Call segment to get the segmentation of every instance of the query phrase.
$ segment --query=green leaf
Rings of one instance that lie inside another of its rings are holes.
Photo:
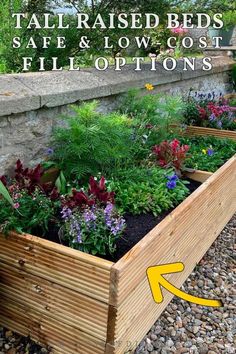
[[[55,185],[60,193],[62,194],[66,193],[66,179],[63,172],[61,170],[60,174],[55,183]]]
[[[4,198],[7,202],[9,202],[10,205],[14,206],[14,204],[13,200],[10,195],[7,189],[2,182],[1,180],[0,183],[0,193]]]

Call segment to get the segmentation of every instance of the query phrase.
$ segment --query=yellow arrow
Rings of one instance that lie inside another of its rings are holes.
[[[163,277],[164,274],[168,274],[182,272],[184,269],[184,263],[174,263],[172,264],[160,265],[151,267],[147,269],[147,275],[154,300],[157,303],[162,303],[164,299],[162,293],[161,286],[176,296],[186,301],[194,303],[200,305],[210,307],[222,307],[223,304],[221,300],[213,300],[196,297],[185,293],[177,288],[168,281]]]

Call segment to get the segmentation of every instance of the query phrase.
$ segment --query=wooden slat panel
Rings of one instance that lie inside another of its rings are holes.
[[[0,260],[4,263],[15,267],[28,273],[53,282],[66,288],[71,289],[108,304],[109,296],[110,270],[112,263],[102,259],[88,255],[61,245],[29,235],[18,235],[13,233],[6,237],[0,233]]]
[[[231,160],[227,163],[185,201],[169,216],[152,231],[113,267],[113,272],[116,272],[118,289],[117,298],[117,310],[114,339],[117,343],[115,354],[123,354],[129,341],[135,347],[155,322],[172,298],[171,294],[166,294],[164,302],[160,305],[154,304],[146,276],[146,269],[150,266],[182,261],[185,265],[184,272],[167,276],[171,283],[180,287],[217,237],[221,231],[236,211],[236,155]]]
[[[22,306],[10,301],[5,301],[5,298],[0,298],[0,306],[1,310],[0,315],[0,321],[4,326],[25,336],[29,336],[40,344],[49,346],[53,348],[53,353],[58,354],[104,354],[105,346],[105,342],[94,338],[73,327],[62,324],[59,321],[51,319],[39,312],[31,310],[26,306]]]
[[[159,224],[129,252],[113,266],[113,272],[117,271],[118,287],[118,304],[122,303],[124,296],[127,296],[128,291],[132,291],[139,282],[144,278],[144,274],[140,275],[139,272],[141,270],[145,272],[147,267],[157,257],[163,256],[163,249],[167,255],[173,245],[173,235],[175,235],[174,242],[183,242],[192,244],[192,238],[194,234],[199,232],[212,222],[212,229],[224,227],[227,222],[236,210],[236,155],[213,175]],[[226,203],[227,208],[223,207]],[[218,214],[214,213],[218,210]],[[162,249],[160,252],[160,244]]]
[[[221,138],[226,138],[231,139],[236,141],[236,131],[223,130],[217,129],[191,126],[188,126],[186,130],[186,135],[191,136],[213,136]]]
[[[56,320],[63,322],[68,325],[70,325],[105,341],[106,341],[108,309],[108,304],[103,303],[86,296],[79,293],[43,279],[27,273],[18,269],[2,263],[0,269],[0,296],[23,305],[26,304],[31,308],[49,317],[52,317]]]
[[[177,262],[181,261],[185,263],[185,271],[180,274],[174,274],[169,277],[170,281],[175,284],[181,285],[191,272],[196,264],[202,257],[235,212],[236,210],[236,156],[235,156],[227,163],[196,191],[178,207],[117,263],[113,266],[113,272],[116,272],[118,290],[117,295],[117,307],[116,332],[115,339],[121,340],[126,342],[126,340],[134,341],[141,339],[159,316],[163,308],[153,302],[150,294],[150,290],[146,278],[146,269],[150,266],[172,262]],[[146,310],[149,313],[138,320],[138,315]],[[167,297],[164,306],[170,301],[171,297]],[[140,335],[138,334],[140,325]]]

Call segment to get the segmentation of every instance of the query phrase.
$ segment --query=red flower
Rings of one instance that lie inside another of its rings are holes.
[[[203,120],[207,119],[208,115],[207,116],[207,111],[203,108],[199,106],[197,108],[201,119]]]
[[[105,204],[105,206],[108,202],[114,204],[114,199],[115,193],[113,192],[109,192],[106,190],[105,179],[103,176],[99,182],[96,181],[94,177],[90,177],[89,183],[89,187],[87,192],[81,191],[77,191],[76,189],[72,190],[72,196],[66,198],[66,200],[62,201],[63,206],[70,207],[68,208],[73,209],[77,207],[83,208],[94,205],[97,203]]]

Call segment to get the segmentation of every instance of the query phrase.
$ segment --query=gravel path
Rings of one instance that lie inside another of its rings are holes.
[[[236,250],[235,246],[236,226],[236,215],[223,231],[220,236],[188,279],[182,288],[186,292],[190,293],[196,296],[200,296],[208,298],[221,298],[224,304],[224,308],[216,309],[203,307],[187,303],[175,297],[157,322],[135,352],[135,354],[168,354],[172,353],[209,354],[227,353],[232,354],[236,353],[236,277],[235,273],[236,267]],[[21,337],[9,331],[0,328],[0,354],[45,354],[50,353],[45,349],[40,347],[29,340]]]

